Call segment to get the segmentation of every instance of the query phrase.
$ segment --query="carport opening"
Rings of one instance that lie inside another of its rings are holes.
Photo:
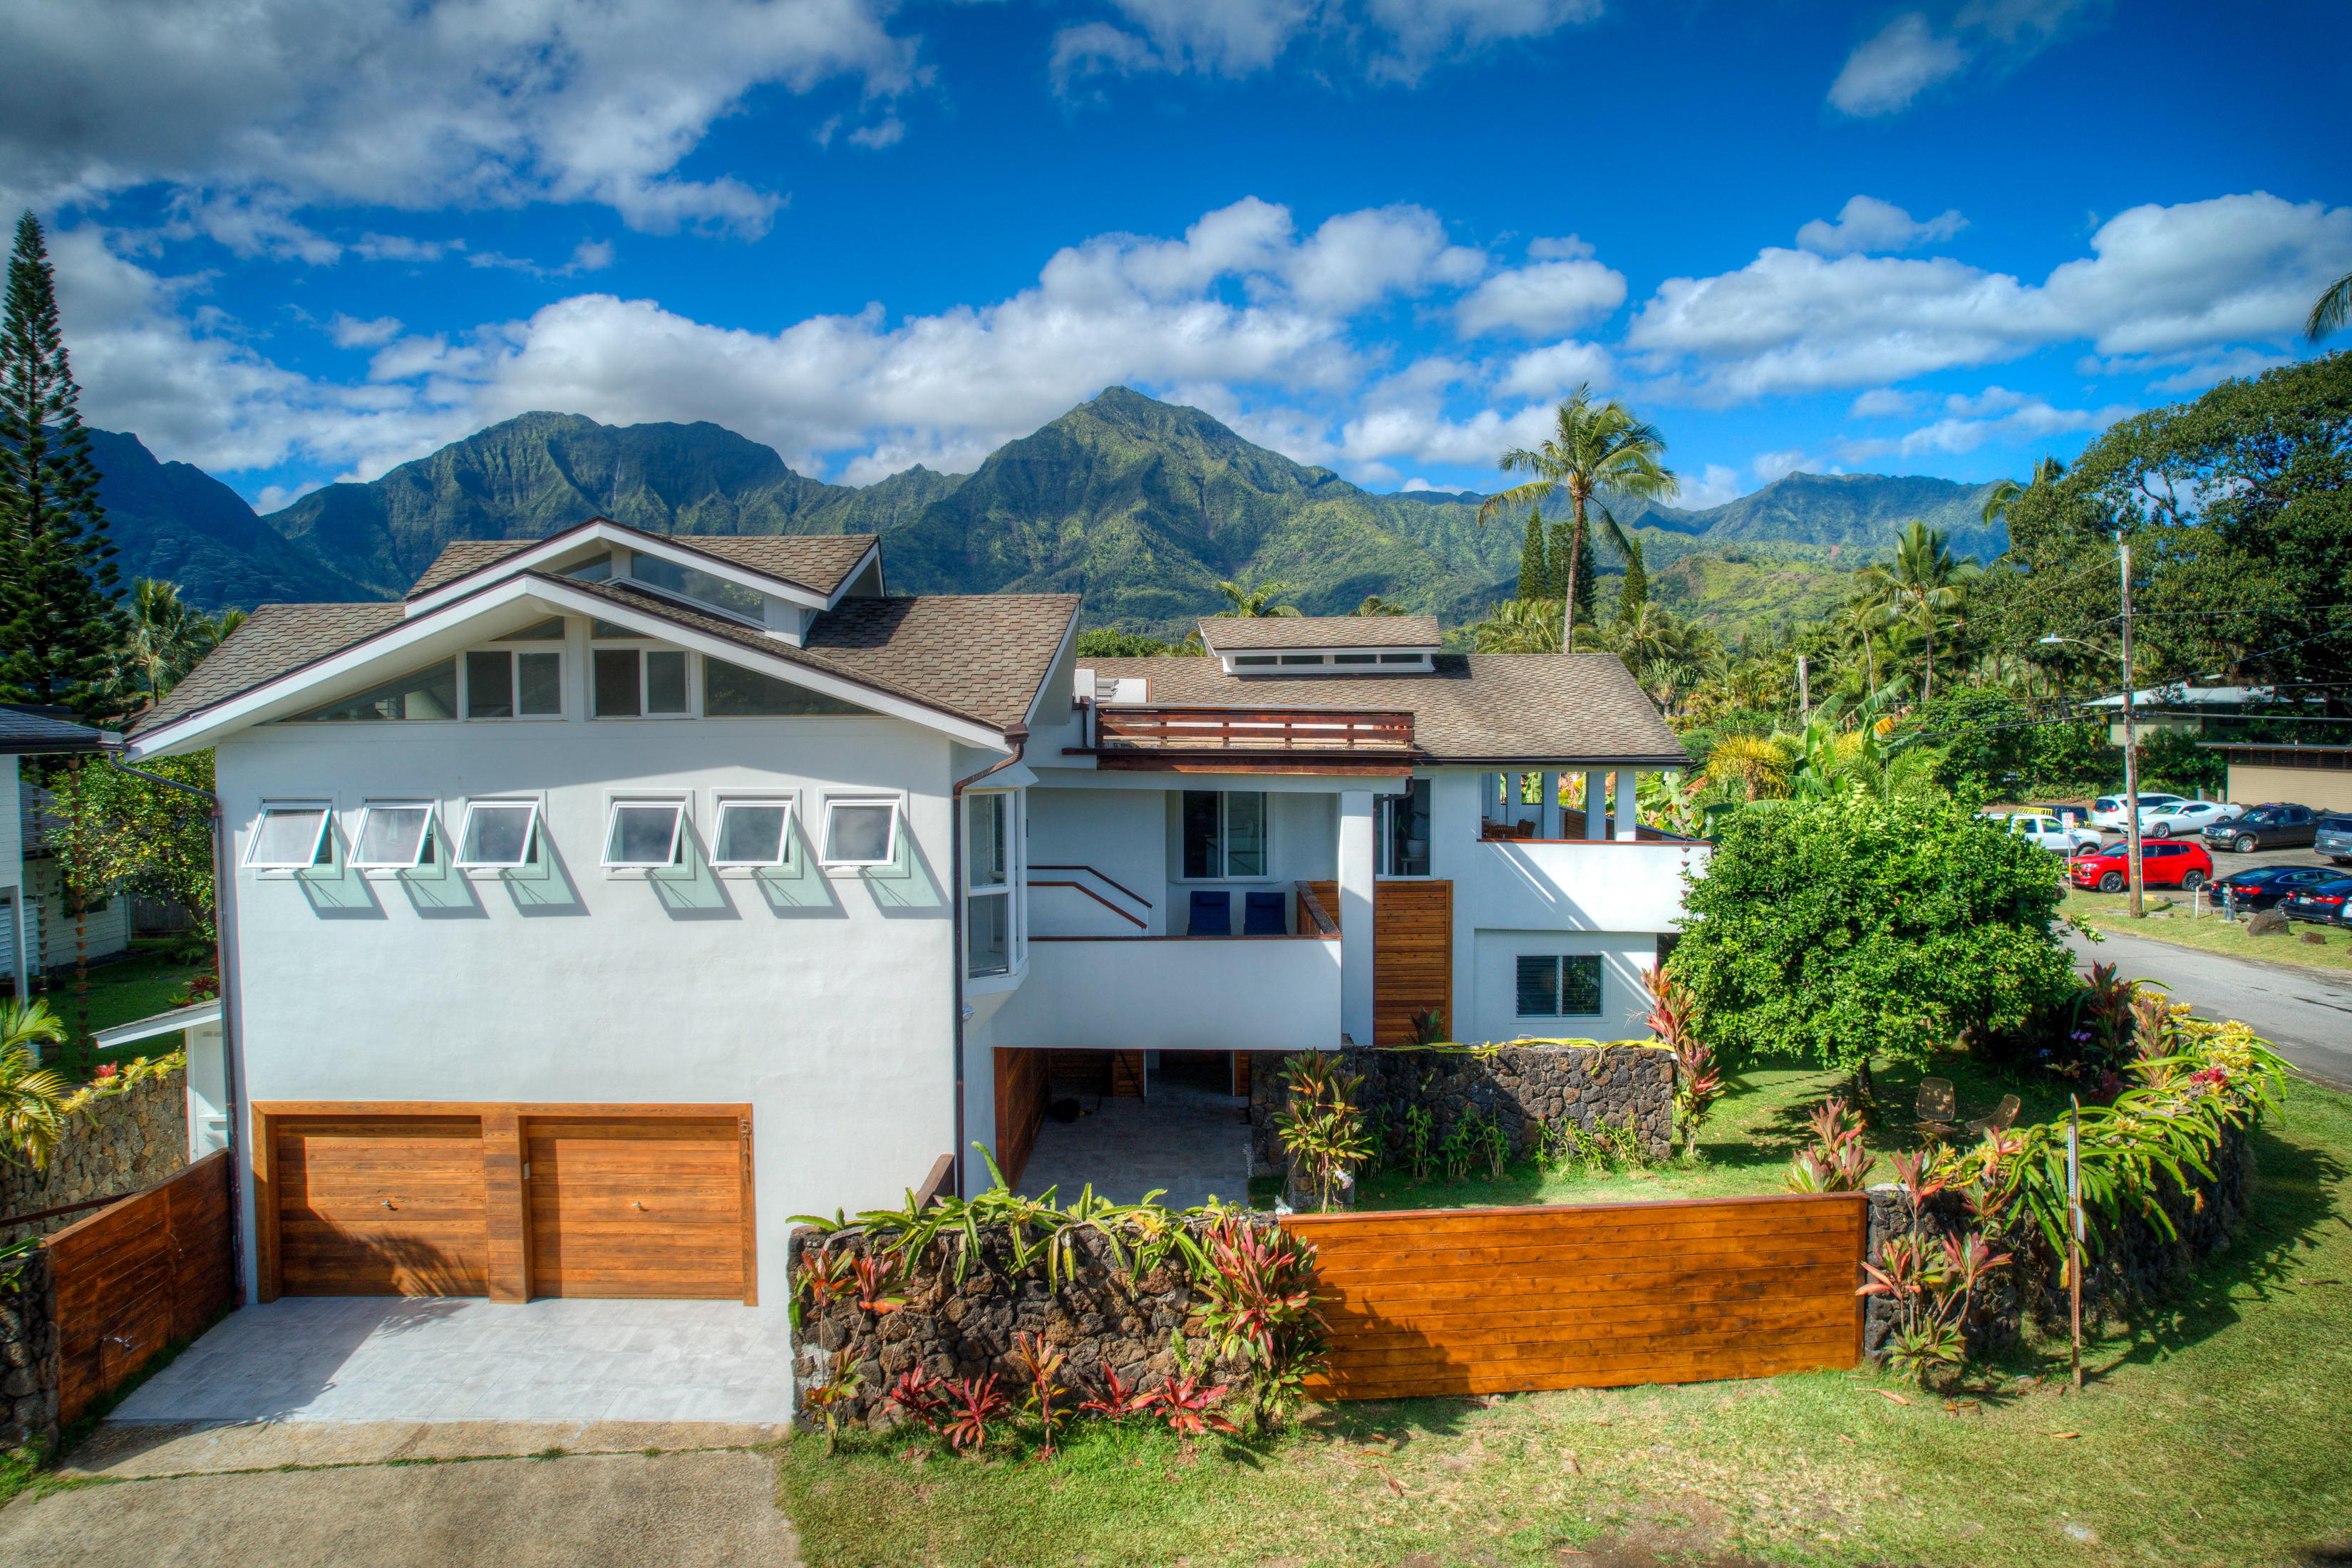
[[[1016,1191],[1032,1197],[1057,1188],[1056,1202],[1068,1203],[1090,1184],[1097,1196],[1122,1204],[1137,1203],[1154,1189],[1164,1191],[1158,1202],[1178,1208],[1205,1204],[1212,1195],[1233,1204],[1246,1201],[1249,1166],[1245,1056],[1218,1051],[1103,1051],[1046,1052],[1044,1113],[1018,1173],[1005,1172]]]

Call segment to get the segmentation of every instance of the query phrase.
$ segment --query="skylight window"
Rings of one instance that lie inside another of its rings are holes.
[[[332,862],[327,835],[331,809],[322,803],[264,805],[249,841],[244,865],[254,869],[298,870]]]
[[[610,808],[603,864],[607,868],[652,869],[677,864],[685,805],[678,801],[615,801]]]
[[[454,864],[465,868],[520,868],[533,864],[538,803],[534,800],[479,800],[468,802],[458,837],[458,851]]]
[[[827,800],[822,858],[828,867],[861,867],[891,865],[897,859],[899,811],[897,800]]]
[[[436,809],[429,802],[370,803],[363,808],[354,836],[351,865],[364,869],[406,869],[430,863],[433,858],[433,827]]]
[[[764,616],[764,595],[709,573],[679,564],[642,552],[632,558],[631,575],[635,580],[677,596],[757,624]]]
[[[711,861],[714,866],[731,868],[777,867],[785,864],[789,852],[791,803],[769,800],[723,800],[719,804]]]

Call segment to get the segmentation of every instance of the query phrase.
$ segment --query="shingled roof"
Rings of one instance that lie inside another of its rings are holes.
[[[110,739],[108,732],[72,721],[64,711],[31,704],[0,703],[0,754],[59,754],[96,752]]]
[[[800,648],[724,617],[703,614],[627,584],[591,584],[532,574],[541,580],[736,644],[751,653],[832,674],[870,689],[1001,731],[1024,719],[1080,605],[1076,595],[997,595],[854,599],[817,617]],[[404,621],[401,605],[264,605],[131,729],[136,735],[202,711],[392,629]]]
[[[1682,744],[1615,655],[1581,653],[1567,655],[1437,655],[1433,673],[1362,676],[1228,676],[1216,658],[1129,658],[1088,659],[1098,679],[1142,678],[1146,704],[1294,710],[1325,709],[1413,712],[1416,746],[1433,763],[1585,763],[1681,768],[1689,763]]]
[[[877,536],[870,534],[814,535],[648,535],[830,596],[874,546]],[[407,593],[412,600],[546,542],[540,540],[452,540]]]
[[[1202,617],[1198,623],[1205,645],[1213,652],[1304,650],[1334,648],[1435,647],[1443,641],[1439,623],[1433,616],[1329,616]]]

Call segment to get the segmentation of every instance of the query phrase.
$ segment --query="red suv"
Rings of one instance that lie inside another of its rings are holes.
[[[2191,891],[2210,882],[2215,869],[2209,852],[2200,844],[2185,841],[2142,841],[2142,871],[2144,886],[2176,887]],[[2077,887],[2112,893],[2125,890],[2130,882],[2126,842],[2118,842],[2105,848],[2079,855],[2068,863],[2071,879]]]

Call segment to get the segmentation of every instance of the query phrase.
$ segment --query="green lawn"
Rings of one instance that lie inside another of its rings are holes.
[[[2209,900],[2203,918],[2194,915],[2195,900],[2179,892],[2151,893],[2143,898],[2150,915],[2136,921],[2126,913],[2127,895],[2106,895],[2074,890],[2063,908],[2104,931],[2178,944],[2235,957],[2249,957],[2342,973],[2352,972],[2352,934],[2343,928],[2295,923],[2285,932],[2256,937],[2248,934],[2242,923],[2231,923],[2213,912]],[[2321,936],[2319,943],[2305,941],[2306,935]]]
[[[53,983],[50,991],[36,999],[46,1000],[75,1037],[171,1010],[191,978],[210,972],[210,963],[172,963],[164,942],[143,940],[134,942],[131,957],[89,969],[87,995],[76,995],[70,974]],[[54,1046],[46,1049],[52,1065],[60,1064],[77,1079],[86,1079],[96,1065],[106,1062],[122,1063],[137,1056],[155,1056],[182,1047],[180,1036],[160,1037],[85,1058],[79,1049],[69,1047],[62,1054]]]
[[[2288,1563],[2303,1547],[2352,1538],[2352,1100],[2297,1083],[2284,1114],[2256,1136],[2261,1179],[2248,1230],[2168,1301],[2091,1343],[2085,1394],[2063,1393],[2063,1344],[2029,1344],[1948,1399],[1863,1369],[1751,1382],[1340,1405],[1313,1411],[1294,1434],[1264,1445],[1186,1447],[1157,1432],[1087,1428],[1050,1464],[1006,1449],[981,1463],[932,1457],[889,1438],[849,1438],[829,1458],[822,1436],[796,1436],[780,1458],[780,1493],[812,1564],[1236,1565],[1519,1565],[1668,1561],[1970,1565]],[[1726,1113],[1785,1142],[1789,1111],[1830,1084],[1775,1068]],[[1769,1154],[1713,1162],[1721,1179],[1770,1191]]]
[[[1488,1205],[1635,1202],[1780,1193],[1781,1174],[1795,1151],[1811,1140],[1807,1121],[1821,1101],[1844,1092],[1846,1075],[1781,1059],[1745,1071],[1702,1131],[1696,1161],[1680,1157],[1636,1170],[1537,1170],[1531,1162],[1511,1168],[1503,1178],[1417,1179],[1407,1171],[1389,1170],[1367,1175],[1360,1183],[1359,1207],[1385,1209],[1455,1207]],[[1912,1113],[1921,1078],[1933,1075],[1952,1080],[1963,1119],[1987,1115],[2006,1093],[2021,1097],[2020,1121],[2043,1121],[2063,1112],[2066,1099],[2041,1078],[1988,1072],[1965,1054],[1939,1057],[1926,1069],[1880,1068],[1875,1077],[1884,1113],[1864,1141],[1882,1156],[1916,1146],[1918,1140]],[[1891,1167],[1882,1163],[1873,1179],[1892,1180]]]

